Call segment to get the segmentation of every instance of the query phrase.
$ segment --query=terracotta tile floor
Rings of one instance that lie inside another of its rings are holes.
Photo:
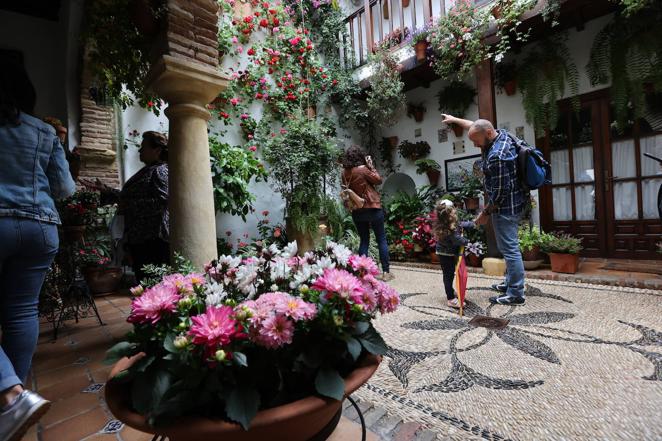
[[[124,321],[129,312],[130,299],[128,295],[114,295],[95,299],[105,325],[101,327],[95,317],[83,318],[77,324],[74,320],[67,321],[61,330],[56,341],[52,340],[52,326],[42,321],[38,347],[33,361],[32,372],[28,382],[32,388],[53,402],[51,409],[24,437],[23,441],[76,441],[87,440],[147,441],[152,439],[152,435],[142,433],[117,423],[106,406],[103,395],[103,388],[111,367],[101,364],[107,349],[130,329],[130,325]]]

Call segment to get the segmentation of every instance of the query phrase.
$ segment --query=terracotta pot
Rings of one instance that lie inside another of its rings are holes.
[[[150,0],[132,0],[129,5],[129,12],[131,20],[141,34],[149,36],[155,35],[158,31],[159,27],[158,22],[152,11],[150,4]]]
[[[549,253],[550,258],[551,262],[551,268],[553,272],[564,273],[568,273],[573,274],[577,272],[579,267],[579,256],[576,254],[571,254]]]
[[[496,6],[492,7],[491,12],[494,17],[494,18],[499,19],[501,16],[501,9],[499,5],[494,5]]]
[[[424,111],[418,110],[417,110],[413,112],[414,118],[416,122],[422,122],[424,118]]]
[[[473,267],[481,267],[482,262],[482,258],[480,256],[476,256],[475,254],[470,253],[465,256],[466,260],[468,266]]]
[[[479,198],[466,198],[468,199],[464,199],[464,204],[466,209],[469,210],[477,210],[479,207]]]
[[[317,110],[315,106],[308,106],[306,112],[308,120],[309,119],[315,119],[317,114]]]
[[[409,6],[410,2],[410,0],[402,0],[402,6],[403,8],[407,8]]]
[[[418,41],[414,46],[417,61],[422,61],[426,60],[427,56],[427,49],[428,45],[427,41]]]
[[[397,147],[399,138],[396,136],[392,136],[387,138],[389,143],[391,147],[391,149],[395,149]]]
[[[90,290],[95,296],[101,296],[111,294],[116,292],[121,281],[122,275],[122,269],[114,267],[101,268],[95,267],[91,267],[83,269],[83,275]]]
[[[435,251],[431,251],[430,254],[430,262],[434,264],[438,264],[440,261],[439,257],[436,253]]]
[[[439,181],[440,177],[441,174],[439,170],[428,170],[426,173],[428,177],[431,186],[437,186]]]
[[[543,262],[543,260],[539,260],[531,261],[523,260],[523,263],[525,270],[534,270],[538,268]]]
[[[452,129],[456,137],[462,137],[463,135],[464,130],[460,125],[456,124],[452,124]]]
[[[326,439],[337,423],[329,427],[342,409],[342,402],[327,398],[312,396],[284,405],[260,411],[251,422],[250,430],[245,431],[237,424],[220,420],[192,416],[180,418],[166,427],[156,430],[147,424],[145,417],[131,410],[130,403],[130,390],[127,384],[121,384],[110,381],[105,386],[105,397],[109,408],[115,417],[127,425],[143,432],[165,436],[171,441],[207,441],[212,440],[245,441],[267,440],[274,441],[304,441],[314,439]],[[362,358],[355,369],[345,379],[345,398],[369,380],[377,369],[382,358],[369,354]],[[145,354],[140,354],[134,357],[121,359],[113,368],[109,376],[113,378],[120,372],[127,369]],[[331,430],[323,437],[324,428]]]
[[[540,247],[538,246],[534,246],[533,248],[527,251],[522,251],[522,259],[525,261],[535,261],[540,260]]]
[[[86,225],[78,226],[63,225],[61,228],[62,238],[64,242],[75,243],[79,243],[84,241],[84,237],[86,229]]]
[[[517,88],[517,84],[516,80],[510,80],[504,83],[504,89],[506,93],[506,95],[511,96],[515,94]]]

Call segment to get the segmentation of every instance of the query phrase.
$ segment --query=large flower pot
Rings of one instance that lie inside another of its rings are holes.
[[[392,151],[394,149],[397,147],[399,138],[396,136],[390,136],[392,137],[387,137],[387,138]]]
[[[479,198],[475,197],[476,198],[468,198],[464,199],[464,203],[466,210],[477,210],[479,207]]]
[[[476,255],[472,253],[468,253],[465,258],[466,258],[467,265],[471,267],[481,267],[482,263],[482,261],[481,257]]]
[[[569,254],[549,253],[550,258],[551,262],[551,268],[553,272],[564,273],[568,273],[573,274],[577,272],[579,267],[579,256],[576,254]]]
[[[426,59],[427,55],[427,49],[428,45],[427,41],[421,40],[423,41],[418,41],[414,46],[417,61],[423,61]]]
[[[438,264],[440,261],[439,257],[436,253],[435,251],[431,251],[430,254],[430,262],[434,264]]]
[[[249,430],[245,431],[237,424],[221,420],[191,416],[183,417],[164,427],[155,429],[148,425],[145,417],[133,411],[130,404],[130,389],[127,384],[116,383],[111,380],[106,384],[105,395],[107,405],[115,417],[127,425],[143,432],[165,436],[171,441],[208,441],[213,440],[236,441],[256,441],[260,440],[279,441],[291,441],[326,440],[336,426],[343,402],[316,396],[312,396],[287,404],[258,412],[252,421]],[[379,366],[382,358],[372,355],[366,355],[345,379],[345,396],[348,396],[369,380]],[[130,359],[124,358],[115,365],[110,374],[111,379],[123,370],[127,369],[141,357],[135,356]]]
[[[540,248],[539,246],[535,246],[530,249],[531,250],[526,251],[522,251],[522,259],[525,261],[535,261],[540,260]]]
[[[122,275],[122,269],[115,267],[107,267],[103,268],[95,267],[92,267],[83,269],[83,275],[90,290],[93,295],[98,296],[108,295],[116,292],[121,281]]]
[[[439,170],[428,170],[426,173],[428,177],[431,186],[437,186],[441,175]]]
[[[63,225],[61,228],[62,237],[62,241],[70,243],[79,243],[84,241],[84,237],[86,229],[86,225],[79,226]]]

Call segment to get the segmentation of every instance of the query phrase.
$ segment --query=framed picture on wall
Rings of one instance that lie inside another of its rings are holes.
[[[446,187],[447,191],[460,191],[462,184],[461,179],[463,171],[469,173],[473,173],[474,162],[481,160],[481,154],[454,159],[446,160],[445,165]]]

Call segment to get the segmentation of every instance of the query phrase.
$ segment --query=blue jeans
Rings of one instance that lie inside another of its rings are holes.
[[[384,211],[380,208],[369,208],[367,209],[360,209],[352,211],[352,216],[360,238],[359,254],[365,256],[368,252],[370,239],[370,227],[374,231],[379,251],[379,255],[383,272],[389,272],[390,267],[389,262],[389,255],[384,222]]]
[[[38,306],[40,291],[47,271],[56,255],[59,244],[58,234],[56,225],[29,219],[10,217],[0,217],[0,283],[0,326],[2,330],[2,338],[0,348],[0,392],[24,382],[29,372],[39,333]]]
[[[506,270],[505,283],[507,287],[506,295],[518,297],[524,297],[524,268],[519,245],[518,234],[520,215],[506,215],[495,213],[491,216],[498,249],[504,257],[506,264]]]

